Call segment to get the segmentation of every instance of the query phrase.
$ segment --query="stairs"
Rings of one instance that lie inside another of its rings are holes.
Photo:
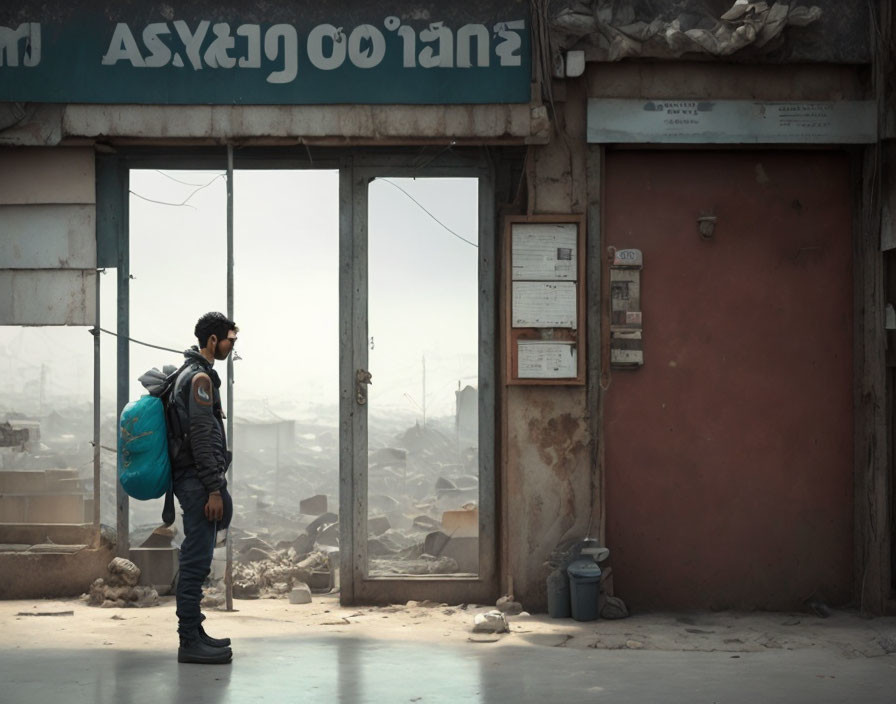
[[[5,470],[0,470],[0,523],[57,523],[82,524],[93,521],[93,497],[87,494],[84,484],[75,469]]]
[[[74,596],[84,593],[95,579],[106,574],[107,567],[114,555],[114,544],[102,536],[99,527],[93,524],[93,498],[75,469],[32,469],[22,470],[0,469],[0,575],[0,599],[29,599]]]

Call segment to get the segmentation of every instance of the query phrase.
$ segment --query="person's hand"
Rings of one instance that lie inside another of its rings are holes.
[[[220,521],[223,519],[224,507],[223,500],[220,492],[214,492],[209,495],[207,504],[205,505],[204,512],[208,521]]]

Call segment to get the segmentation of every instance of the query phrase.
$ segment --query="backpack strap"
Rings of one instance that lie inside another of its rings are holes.
[[[181,373],[190,366],[193,362],[187,361],[176,371],[168,376],[159,391],[158,395],[163,401],[166,419],[166,423],[171,424],[173,418],[176,420],[176,432],[178,436],[182,435],[182,431],[176,409],[171,408],[169,395],[177,380]],[[175,513],[173,489],[173,478],[165,495],[165,499],[162,514],[162,520],[165,526],[169,526],[174,523],[176,518]]]

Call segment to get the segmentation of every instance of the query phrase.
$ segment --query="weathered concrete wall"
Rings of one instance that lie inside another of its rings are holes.
[[[85,325],[94,323],[95,309],[96,223],[94,153],[90,148],[0,148],[0,295],[0,325]]]
[[[698,62],[682,63],[639,62],[612,64],[588,64],[585,77],[589,98],[657,98],[662,99],[685,98],[718,99],[805,100],[857,100],[869,97],[867,83],[863,78],[863,69],[859,67],[806,65],[771,66],[716,64]]]
[[[506,561],[502,590],[510,589],[509,575],[515,596],[530,610],[546,611],[545,578],[549,571],[544,564],[556,546],[572,539],[585,537],[593,517],[592,531],[596,531],[599,517],[596,510],[592,513],[592,490],[591,439],[585,387],[540,387],[512,386],[505,389],[504,405],[506,422],[504,461],[503,531]],[[530,211],[534,214],[586,212],[585,156],[585,85],[578,82],[557,93],[558,131],[547,146],[533,147]]]
[[[32,112],[15,126],[0,132],[0,145],[39,145],[101,141],[135,141],[211,143],[237,139],[245,143],[302,143],[345,145],[360,144],[396,144],[452,139],[468,143],[542,143],[548,140],[548,122],[546,109],[541,105],[517,104],[513,105],[462,105],[440,106],[376,105],[255,106],[65,105]]]

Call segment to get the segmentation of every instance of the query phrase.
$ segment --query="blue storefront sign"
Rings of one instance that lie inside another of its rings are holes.
[[[528,3],[515,0],[487,0],[464,7],[435,3],[409,6],[346,0],[316,5],[290,0],[225,5],[201,1],[142,4],[99,0],[40,2],[25,0],[16,10],[0,9],[0,101],[87,103],[191,104],[272,104],[397,103],[405,104],[522,103],[530,101],[531,51]]]

